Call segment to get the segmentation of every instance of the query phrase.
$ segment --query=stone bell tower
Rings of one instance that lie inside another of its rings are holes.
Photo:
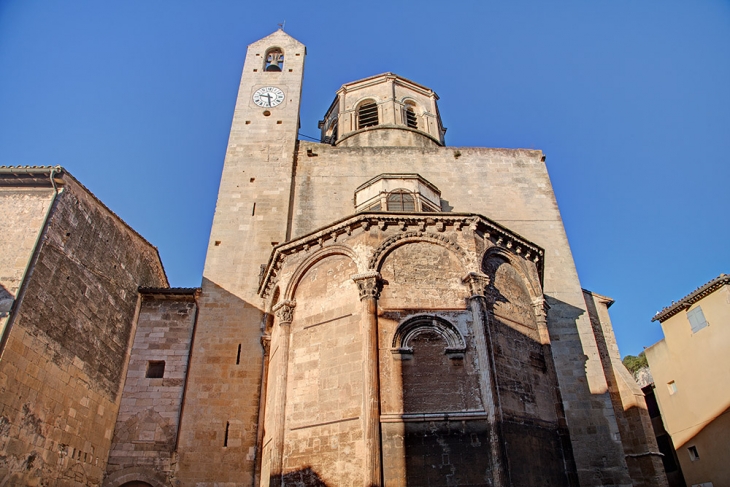
[[[280,30],[248,46],[234,113],[205,264],[197,328],[192,352],[179,441],[179,476],[189,482],[234,482],[238,485],[251,485],[255,471],[259,414],[259,397],[263,355],[260,337],[265,316],[257,296],[261,266],[269,257],[272,247],[287,240],[290,225],[289,212],[292,174],[297,141],[305,46]]]

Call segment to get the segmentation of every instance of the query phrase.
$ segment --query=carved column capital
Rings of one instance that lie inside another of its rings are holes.
[[[540,296],[532,301],[533,310],[538,321],[546,322],[547,318],[547,312],[550,307],[547,302],[544,298],[544,296]]]
[[[276,304],[272,309],[276,316],[278,320],[280,325],[287,325],[291,323],[293,319],[293,313],[296,303],[294,300],[286,300]]]
[[[469,272],[466,276],[462,278],[462,282],[468,286],[471,297],[478,296],[486,296],[486,291],[490,283],[490,279],[487,275],[475,272]]]
[[[361,301],[367,298],[378,299],[382,288],[382,280],[378,271],[371,271],[365,273],[353,275],[352,278],[358,287],[360,298]]]

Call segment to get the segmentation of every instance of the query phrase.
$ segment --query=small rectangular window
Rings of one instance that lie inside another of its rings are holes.
[[[689,449],[688,450],[691,461],[695,461],[699,460],[699,455],[696,446],[691,446],[687,448]]]
[[[146,374],[146,378],[163,378],[164,374],[165,366],[165,361],[149,361],[148,364]]]
[[[672,395],[676,394],[677,392],[677,387],[675,383],[675,381],[671,381],[667,383],[667,386],[669,390],[669,394]]]
[[[696,333],[701,329],[709,325],[708,324],[705,318],[702,310],[700,306],[695,307],[697,308],[692,309],[687,312],[687,317],[690,322],[692,333]]]

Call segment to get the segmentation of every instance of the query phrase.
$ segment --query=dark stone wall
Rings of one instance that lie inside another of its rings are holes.
[[[75,184],[71,183],[68,188],[59,195],[30,280],[19,318],[27,329],[45,334],[60,345],[60,350],[55,354],[71,360],[77,357],[84,363],[84,371],[91,379],[90,386],[98,388],[115,400],[118,393],[136,305],[137,288],[141,286],[157,287],[167,285],[157,253],[150,245],[123,223],[105,207]]]
[[[488,486],[491,475],[491,462],[489,452],[489,430],[485,421],[446,421],[391,423],[382,423],[384,475],[385,485],[415,487],[457,485],[462,487],[473,486]]]
[[[487,299],[492,350],[495,363],[495,376],[502,418],[501,429],[511,485],[515,487],[539,485],[552,486],[570,485],[572,462],[570,452],[565,449],[562,439],[567,437],[557,377],[548,345],[541,343],[537,320],[534,313],[527,280],[519,270],[504,258],[495,254],[487,258],[482,268],[491,281]]]
[[[463,359],[451,359],[445,352],[447,345],[444,339],[435,332],[426,331],[419,334],[410,343],[413,349],[412,358],[402,361],[403,412],[407,413],[460,411],[482,409],[479,399],[479,386],[476,375],[468,375]]]
[[[117,217],[71,177],[64,175],[64,186],[56,200],[34,264],[28,276],[26,290],[18,308],[0,362],[0,444],[0,481],[15,485],[100,485],[108,455],[130,343],[139,286],[168,286],[156,250]]]

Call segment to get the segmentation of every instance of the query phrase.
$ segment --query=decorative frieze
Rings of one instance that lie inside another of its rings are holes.
[[[284,259],[292,255],[341,244],[345,235],[349,238],[353,235],[359,238],[359,233],[352,232],[360,227],[363,232],[370,232],[374,228],[381,233],[388,233],[397,228],[398,233],[389,237],[374,249],[365,269],[377,269],[377,265],[392,248],[412,240],[429,241],[448,248],[458,255],[466,269],[475,269],[477,264],[458,243],[457,231],[468,229],[488,247],[495,246],[500,247],[512,254],[531,261],[538,267],[538,275],[542,275],[542,249],[498,224],[480,215],[461,213],[423,214],[392,214],[385,212],[373,212],[354,215],[315,232],[292,241],[275,247],[261,281],[259,293],[266,298],[274,288],[278,279],[277,275]]]

